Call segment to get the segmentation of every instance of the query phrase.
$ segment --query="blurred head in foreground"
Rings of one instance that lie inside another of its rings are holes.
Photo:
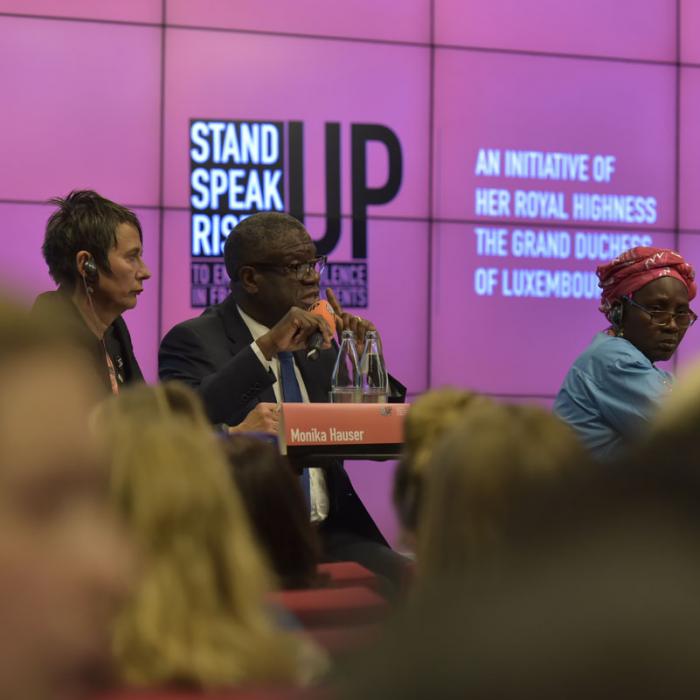
[[[308,510],[298,478],[292,469],[286,457],[281,456],[273,445],[245,435],[232,435],[224,444],[234,478],[258,540],[272,565],[282,588],[303,588],[311,585],[316,578],[316,567],[319,556],[319,544],[308,514]]]
[[[290,682],[302,680],[298,665],[300,644],[295,637],[276,630],[264,605],[264,595],[273,586],[271,576],[255,544],[245,509],[229,474],[226,460],[193,392],[185,387],[174,384],[154,387],[140,386],[128,389],[105,405],[97,423],[105,434],[112,456],[112,497],[140,554],[140,574],[134,593],[119,616],[114,629],[113,650],[121,676],[128,684],[154,686],[173,684],[206,688],[231,686],[249,682]]]
[[[432,582],[421,598],[396,621],[381,644],[356,662],[344,679],[342,697],[419,699],[425,697],[521,700],[587,700],[591,698],[653,700],[696,698],[700,690],[698,627],[700,623],[700,560],[697,549],[700,538],[700,480],[697,470],[655,469],[638,461],[624,465],[590,467],[546,488],[523,490],[511,513],[500,554],[498,578],[485,568]]]
[[[669,464],[673,464],[672,474],[681,470],[697,470],[700,474],[700,441],[698,437],[698,427],[700,423],[700,362],[696,361],[681,371],[671,392],[665,398],[651,425],[651,429],[635,449],[634,458],[655,463],[660,470]]]
[[[91,361],[61,336],[61,319],[43,323],[5,302],[0,302],[0,509],[0,696],[5,700],[29,700],[55,698],[76,698],[90,691],[95,681],[103,677],[109,655],[108,633],[111,617],[127,588],[130,569],[129,553],[109,509],[106,464],[88,429],[88,415],[98,395],[98,379],[87,370]]]
[[[478,410],[480,406],[487,404],[491,400],[468,391],[448,387],[426,392],[411,405],[404,424],[404,451],[397,467],[394,479],[393,499],[402,529],[402,538],[407,546],[415,550],[415,540],[426,484],[430,477],[428,472],[433,451],[441,438],[471,410]]]
[[[425,491],[418,538],[418,571],[421,579],[425,580],[480,567],[498,556],[512,510],[524,490],[546,485],[584,459],[583,449],[573,432],[554,415],[536,406],[500,404],[488,401],[468,412],[443,439],[432,455],[427,469],[430,475]]]

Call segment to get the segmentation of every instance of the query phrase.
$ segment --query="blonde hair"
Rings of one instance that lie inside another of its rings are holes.
[[[658,434],[669,433],[684,430],[695,433],[700,416],[700,361],[696,360],[680,372],[674,384],[673,389],[664,396],[660,409],[652,421],[652,434]]]
[[[485,401],[489,400],[470,391],[457,389],[452,387],[447,387],[429,391],[419,397],[412,404],[406,417],[404,426],[405,456],[415,474],[421,474],[425,471],[434,448],[439,438],[458,422],[468,407],[476,400]]]
[[[456,424],[462,419],[467,411],[489,402],[489,399],[469,391],[448,387],[428,391],[412,403],[404,423],[404,449],[394,480],[393,500],[402,525],[406,531],[413,533],[418,529],[418,521],[426,482],[429,478],[430,458],[439,440]]]
[[[107,403],[98,418],[112,454],[111,490],[113,499],[142,555],[140,582],[113,626],[113,652],[123,681],[138,685],[186,684],[204,688],[230,686],[252,681],[276,682],[300,680],[299,656],[308,652],[300,638],[276,630],[265,607],[265,595],[272,587],[272,577],[254,541],[245,510],[197,397],[187,387],[174,385],[150,387],[144,385],[127,390]]]
[[[463,572],[478,561],[485,561],[498,551],[509,515],[520,494],[539,483],[549,481],[584,458],[583,449],[571,429],[552,414],[536,406],[510,405],[488,402],[469,412],[445,437],[431,458],[429,479],[426,490],[423,517],[418,533],[418,572],[421,579],[428,581],[440,576]]]

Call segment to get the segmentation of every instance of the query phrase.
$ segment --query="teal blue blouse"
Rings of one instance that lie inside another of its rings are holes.
[[[673,377],[670,373],[659,369],[629,341],[623,338],[608,335],[604,332],[596,335],[591,344],[576,360],[567,374],[554,404],[554,412],[574,429],[595,457],[602,460],[612,457],[624,443],[643,432],[664,396],[671,388]]]

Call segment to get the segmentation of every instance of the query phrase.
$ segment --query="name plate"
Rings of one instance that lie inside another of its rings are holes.
[[[400,445],[403,440],[403,422],[410,404],[370,403],[362,404],[302,403],[283,403],[281,412],[279,428],[280,450],[285,455],[288,448],[316,446],[389,445]]]

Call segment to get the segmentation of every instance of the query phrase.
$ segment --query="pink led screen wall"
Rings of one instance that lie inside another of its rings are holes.
[[[675,205],[675,69],[669,66],[440,49],[436,54],[434,180],[434,211],[439,223],[433,239],[432,383],[455,382],[497,394],[551,395],[557,392],[561,378],[598,324],[595,299],[599,295],[593,267],[616,251],[640,244],[674,245]],[[450,359],[455,347],[468,348],[469,361],[455,364]],[[454,298],[463,300],[458,315],[452,305]],[[499,366],[499,372],[483,372],[484,366]]]
[[[239,217],[263,208],[286,209],[301,217],[332,265],[324,283],[335,287],[349,307],[375,321],[382,331],[388,363],[414,396],[430,386],[451,383],[518,400],[551,401],[570,362],[603,324],[596,307],[595,265],[637,242],[674,246],[700,263],[700,131],[700,17],[694,0],[356,0],[347,3],[159,0],[114,2],[0,0],[0,125],[0,237],[0,283],[28,299],[51,286],[39,250],[50,197],[88,186],[135,209],[143,221],[146,259],[154,273],[136,309],[125,316],[148,380],[155,380],[158,340],[166,330],[227,293],[220,255],[224,239]],[[683,364],[700,353],[700,339],[692,328],[678,357]],[[378,483],[376,470],[366,488],[387,490],[389,469]]]

